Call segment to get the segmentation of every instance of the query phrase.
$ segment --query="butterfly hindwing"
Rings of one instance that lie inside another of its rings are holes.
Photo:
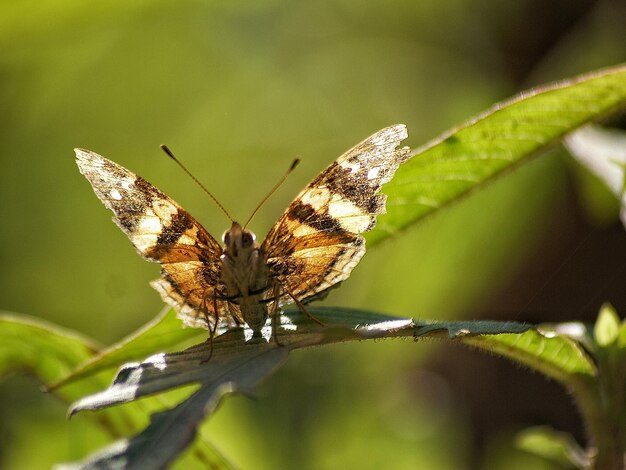
[[[402,140],[408,138],[405,125],[396,125],[381,130],[342,155],[307,186],[290,205],[270,232],[260,248],[265,255],[271,273],[286,292],[303,301],[346,279],[365,252],[365,242],[361,234],[373,228],[377,215],[384,213],[386,196],[379,193],[381,186],[390,180],[400,164],[411,158],[408,147],[398,148]],[[286,295],[283,301],[290,301]]]
[[[166,302],[176,308],[180,317],[187,325],[214,328],[219,317],[221,323],[232,325],[237,321],[230,317],[230,311],[222,300],[217,300],[221,288],[220,273],[220,257],[222,249],[219,243],[184,209],[154,186],[125,168],[91,151],[76,149],[77,163],[82,174],[90,181],[97,196],[114,214],[113,220],[126,234],[142,257],[162,264],[162,277],[151,284],[158,291]]]

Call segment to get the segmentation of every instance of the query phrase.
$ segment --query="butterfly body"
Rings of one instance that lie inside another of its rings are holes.
[[[253,233],[234,221],[223,237],[223,247],[185,210],[157,188],[125,168],[91,151],[76,148],[77,163],[81,172],[91,184],[97,196],[114,214],[113,220],[126,234],[142,257],[161,264],[161,277],[151,283],[166,303],[170,304],[187,326],[206,328],[214,335],[220,329],[228,329],[246,324],[256,333],[260,332],[269,317],[276,318],[282,305],[295,302],[302,308],[303,304],[324,295],[327,290],[346,279],[365,253],[365,241],[361,234],[374,227],[377,215],[384,213],[386,197],[380,193],[381,186],[390,180],[400,164],[411,158],[409,147],[398,147],[407,136],[406,126],[399,124],[381,130],[343,154],[300,192],[272,228],[262,243],[258,244]]]
[[[233,222],[231,228],[224,233],[223,240],[225,245],[220,259],[222,264],[221,278],[226,290],[227,297],[234,304],[238,305],[243,321],[257,334],[265,324],[268,316],[268,302],[263,302],[267,290],[271,287],[268,267],[265,259],[261,252],[254,233],[241,227],[237,222]]]

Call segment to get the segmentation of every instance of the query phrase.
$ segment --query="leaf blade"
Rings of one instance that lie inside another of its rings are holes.
[[[101,347],[91,339],[71,330],[59,327],[33,317],[0,311],[0,379],[10,374],[26,372],[40,380],[45,385],[58,381],[84,362],[89,360],[101,351]],[[159,409],[170,402],[162,397],[153,397],[141,402],[103,411],[101,414],[90,416],[110,437],[117,438],[139,431],[144,425],[146,409]],[[207,463],[213,468],[231,468],[229,464],[204,436],[193,443],[194,452],[181,457],[186,468],[205,468]],[[65,402],[70,403],[85,395],[106,387],[110,381],[110,376],[105,371],[91,375],[88,379],[70,384],[52,392]]]
[[[156,317],[123,339],[108,347],[81,364],[70,373],[49,386],[50,390],[58,388],[103,370],[113,368],[126,361],[138,359],[156,350],[165,350],[186,340],[207,333],[203,330],[186,328],[182,327],[181,321],[177,319],[174,310],[168,307],[160,312]]]
[[[626,106],[626,64],[580,76],[553,84],[528,90],[510,100],[497,104],[464,124],[449,131],[416,150],[413,158],[400,167],[393,180],[386,184],[383,191],[387,194],[387,213],[380,216],[376,227],[366,237],[370,246],[383,240],[485,184],[504,171],[512,169],[518,164],[555,144],[568,133],[581,126]]]

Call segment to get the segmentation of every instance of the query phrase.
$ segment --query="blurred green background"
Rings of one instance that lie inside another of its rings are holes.
[[[83,332],[108,345],[152,318],[163,304],[147,282],[158,276],[158,267],[140,259],[75,167],[72,148],[83,147],[102,154],[142,175],[181,203],[217,237],[229,224],[215,206],[157,147],[165,142],[238,219],[244,219],[297,155],[304,162],[257,216],[251,227],[261,238],[295,195],[315,175],[342,152],[384,126],[406,122],[413,148],[495,103],[532,86],[626,60],[626,3],[618,1],[467,0],[299,1],[212,2],[17,0],[0,2],[0,290],[0,308],[27,314]],[[230,398],[208,425],[217,446],[240,468],[490,468],[552,468],[512,448],[512,435],[527,425],[548,423],[584,436],[565,391],[508,363],[445,344],[397,342],[343,345],[297,352],[283,369],[259,390],[259,399]],[[489,318],[534,321],[592,318],[603,300],[626,312],[623,284],[625,248],[623,230],[615,222],[615,208],[599,187],[556,150],[461,203],[372,249],[342,288],[332,293],[325,303],[431,319]],[[103,443],[82,430],[80,416],[67,423],[64,405],[39,392],[35,381],[18,375],[0,385],[0,468],[49,468],[53,462],[79,459]]]

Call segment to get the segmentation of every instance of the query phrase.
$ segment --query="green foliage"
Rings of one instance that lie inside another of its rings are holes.
[[[274,372],[285,360],[290,351],[310,346],[357,340],[410,336],[417,338],[434,336],[438,337],[442,332],[451,339],[508,332],[526,331],[528,327],[520,324],[491,322],[416,322],[406,319],[395,319],[370,312],[341,309],[312,309],[312,313],[328,325],[322,328],[310,322],[302,313],[295,311],[285,312],[283,329],[278,329],[277,342],[272,339],[247,340],[244,331],[233,331],[220,336],[211,343],[206,342],[177,353],[155,355],[140,364],[129,364],[122,367],[110,387],[104,391],[82,398],[71,406],[70,415],[85,410],[95,410],[133,401],[143,397],[193,383],[201,383],[201,388],[178,406],[155,415],[147,428],[132,439],[119,441],[85,461],[80,468],[118,467],[129,468],[140,464],[152,468],[163,468],[190,443],[197,427],[206,415],[212,413],[220,399],[227,393],[250,391],[259,382]]]
[[[517,440],[521,447],[548,458],[585,468],[592,464],[601,469],[619,468],[624,446],[623,436],[626,351],[622,348],[607,355],[609,348],[616,348],[619,329],[615,312],[608,305],[601,310],[593,335],[587,334],[583,324],[546,325],[536,329],[514,322],[419,322],[349,309],[313,308],[312,313],[328,325],[324,328],[311,322],[299,311],[285,311],[282,328],[278,330],[278,342],[272,339],[246,340],[245,331],[233,331],[220,336],[211,343],[205,342],[181,352],[152,356],[141,363],[128,364],[122,367],[112,385],[105,390],[80,399],[70,407],[70,415],[85,410],[98,410],[191,384],[201,384],[200,389],[175,407],[155,414],[148,428],[133,438],[119,441],[80,464],[80,468],[98,468],[102,465],[130,469],[139,462],[152,468],[162,468],[187,447],[204,417],[212,413],[223,395],[235,392],[248,392],[277,369],[285,360],[288,353],[296,349],[337,342],[398,337],[429,338],[443,338],[468,344],[521,363],[558,381],[573,394],[591,430],[591,437],[598,446],[595,453],[582,453],[570,436],[544,428],[525,431]],[[607,331],[607,324],[611,324],[613,340],[607,345],[599,345],[597,334]],[[592,360],[583,347],[584,339],[597,345]],[[610,432],[615,426],[622,431],[616,435]],[[609,361],[601,359],[611,356]]]
[[[5,377],[10,374],[20,371],[27,371],[36,376],[44,383],[51,383],[68,374],[99,351],[100,347],[93,341],[79,334],[25,315],[21,315],[4,312],[0,312],[0,376]],[[86,393],[84,388],[77,393]],[[23,341],[26,337],[30,341]]]
[[[622,66],[530,90],[513,99],[495,106],[464,124],[446,133],[415,151],[416,157],[400,168],[395,177],[385,188],[388,198],[388,214],[381,217],[369,239],[373,241],[381,240],[427,215],[477,189],[500,173],[509,170],[553,145],[574,129],[588,122],[599,119],[624,106],[626,99],[626,67]]]
[[[549,460],[557,462],[562,468],[584,468],[590,464],[588,457],[576,442],[570,434],[558,432],[549,427],[539,426],[540,427],[529,428],[519,433],[517,437],[517,444],[520,448],[541,456]]]
[[[542,326],[538,329],[516,335],[504,334],[492,337],[468,338],[466,342],[478,347],[513,359],[543,373],[567,386],[572,380],[589,380],[594,378],[596,371],[593,361],[589,358],[582,345],[561,334],[556,330],[551,330],[546,326]]]
[[[620,323],[618,315],[612,307],[606,304],[602,309],[595,325],[594,326],[593,337],[600,348],[607,349],[616,343],[620,335]]]
[[[569,435],[552,430],[546,427],[528,430],[518,436],[518,440],[525,449],[554,460],[565,461],[576,468],[583,469],[593,468],[598,469],[617,470],[622,468],[624,452],[626,448],[626,347],[618,341],[626,323],[620,320],[615,311],[610,305],[604,305],[592,330],[588,329],[583,325],[569,324],[544,330],[550,337],[558,335],[565,341],[573,340],[579,348],[585,347],[589,353],[588,362],[593,368],[582,375],[564,367],[560,373],[552,376],[560,381],[572,394],[584,418],[588,431],[590,441],[587,450],[583,452]],[[575,363],[581,363],[581,358],[571,360]]]
[[[12,373],[25,371],[35,376],[45,385],[56,383],[83,364],[92,361],[100,352],[100,348],[90,340],[79,334],[26,316],[7,313],[1,313],[0,321],[0,379]],[[150,398],[139,403],[134,403],[118,408],[106,410],[99,414],[90,416],[90,420],[103,429],[110,438],[117,438],[137,432],[146,425],[148,414],[178,401],[187,394],[177,391],[170,395]],[[71,383],[52,392],[68,404],[84,395],[106,387],[110,380],[112,366],[108,365],[97,369],[99,373],[90,375],[89,379]],[[217,468],[228,468],[227,464],[206,439],[197,439],[194,445],[194,452],[184,456],[180,463],[187,468],[205,468],[204,463],[209,462]],[[150,326],[151,332],[157,332],[160,326],[159,322],[152,322]],[[115,357],[120,353],[117,348],[111,348],[108,353]]]
[[[123,362],[138,359],[157,350],[162,351],[177,345],[186,340],[200,336],[202,332],[198,330],[180,328],[180,321],[166,308],[151,321],[132,334],[92,356],[87,360],[81,361],[80,367],[75,367],[71,374],[65,374],[59,382],[46,380],[50,385],[51,390],[99,371],[114,368]]]

